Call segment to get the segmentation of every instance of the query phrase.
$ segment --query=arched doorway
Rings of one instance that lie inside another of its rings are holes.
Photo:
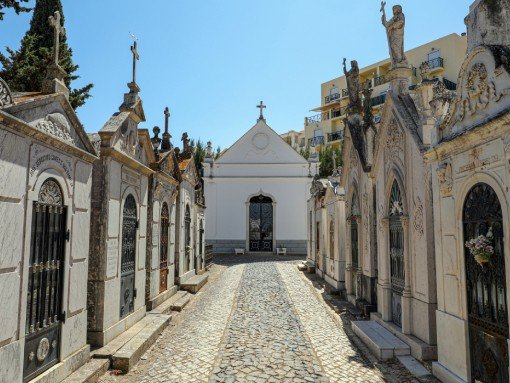
[[[160,226],[161,224],[160,231],[160,285],[159,289],[160,293],[167,290],[168,272],[168,258],[169,244],[168,242],[169,236],[170,216],[169,212],[168,205],[165,201],[161,211]]]
[[[392,320],[397,326],[402,327],[402,295],[405,283],[404,262],[404,233],[401,218],[404,214],[402,196],[400,188],[396,180],[394,180],[391,188],[389,204],[389,236],[390,258],[391,287],[392,291],[391,298]]]
[[[351,262],[352,272],[351,278],[352,284],[351,288],[352,294],[358,297],[360,296],[358,289],[359,289],[358,273],[359,265],[359,235],[360,213],[359,202],[356,191],[354,192],[352,198],[351,204],[350,227],[351,255]]]
[[[186,205],[185,216],[185,230],[184,234],[185,242],[185,252],[184,263],[183,267],[184,271],[185,272],[189,271],[190,262],[191,242],[191,214],[189,205]]]
[[[465,249],[465,260],[470,354],[471,362],[471,377],[473,381],[501,383],[509,381],[508,364],[508,348],[507,339],[509,335],[506,289],[503,223],[501,206],[495,191],[488,185],[484,183],[478,183],[471,188],[464,203],[463,214],[463,225],[464,243],[480,236],[486,236],[493,247],[493,253],[489,258],[488,262],[479,264],[466,246]],[[493,239],[488,235],[490,229]]]
[[[49,178],[42,184],[38,197],[38,201],[33,201],[33,208],[31,230],[31,242],[28,281],[24,361],[23,378],[27,381],[38,375],[58,362],[59,354],[63,288],[63,272],[65,264],[66,220],[67,211],[62,190],[55,179]]]
[[[136,247],[137,243],[136,239],[137,233],[137,207],[135,199],[130,193],[126,198],[124,203],[122,225],[122,242],[121,265],[121,281],[120,304],[120,318],[123,318],[134,311],[135,271]]]
[[[249,215],[249,251],[258,252],[273,252],[273,200],[269,197],[262,195],[261,195],[250,198]]]

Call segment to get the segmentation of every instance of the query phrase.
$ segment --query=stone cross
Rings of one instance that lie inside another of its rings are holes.
[[[168,107],[166,107],[164,111],[165,119],[165,133],[168,133],[169,123],[170,112]]]
[[[171,145],[170,138],[172,137],[170,133],[169,132],[169,122],[170,112],[168,107],[167,106],[164,110],[165,120],[165,125],[161,147],[161,151],[164,152],[168,151],[171,149]]]
[[[53,16],[49,16],[48,20],[50,27],[52,27],[54,31],[54,37],[53,56],[55,66],[58,66],[59,62],[59,51],[60,39],[60,35],[65,36],[65,28],[61,24],[61,16],[59,11],[55,11]]]
[[[264,120],[263,111],[266,107],[267,106],[263,104],[263,101],[260,101],[260,104],[256,107],[260,109],[260,113],[259,120]]]
[[[133,75],[132,73],[133,79],[132,83],[136,83],[136,63],[139,59],[139,54],[137,50],[137,42],[136,39],[131,47],[131,51],[133,55]]]

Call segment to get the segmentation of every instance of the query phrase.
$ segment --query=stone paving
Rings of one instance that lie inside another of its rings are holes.
[[[140,362],[128,375],[117,376],[110,371],[100,379],[101,383],[119,382],[123,383],[148,382],[202,383],[266,382],[270,383],[285,382],[293,383],[320,382],[338,383],[343,382],[369,383],[376,382],[393,382],[397,383],[434,382],[433,378],[415,378],[396,360],[383,363],[377,362],[350,330],[349,322],[339,316],[324,302],[311,282],[298,272],[295,262],[281,262],[290,258],[260,256],[256,258],[244,256],[216,259],[220,265],[213,266],[208,284],[194,298],[182,313],[175,314],[171,325],[166,329],[153,347],[145,353]]]

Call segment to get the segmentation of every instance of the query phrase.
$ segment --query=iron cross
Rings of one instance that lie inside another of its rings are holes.
[[[48,20],[50,27],[52,27],[54,31],[54,39],[53,54],[54,63],[57,67],[59,63],[59,53],[60,35],[65,36],[65,28],[61,24],[61,16],[59,11],[55,11],[53,16],[49,16]]]
[[[263,101],[260,101],[260,104],[256,107],[260,109],[260,113],[259,120],[262,119],[264,119],[263,113],[263,109],[267,108],[266,107],[263,103]]]
[[[133,75],[132,73],[133,79],[133,83],[136,83],[136,63],[139,59],[139,54],[137,50],[137,42],[136,39],[131,47],[131,51],[133,55]]]

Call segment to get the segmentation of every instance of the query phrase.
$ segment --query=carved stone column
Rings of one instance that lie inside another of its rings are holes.
[[[405,334],[412,334],[412,311],[411,307],[412,303],[411,280],[410,254],[409,247],[410,242],[409,231],[409,217],[401,217],[401,223],[403,228],[404,238],[404,271],[405,273],[404,288],[402,296],[402,332]]]
[[[351,230],[351,221],[349,217],[346,220],[345,250],[346,252],[345,256],[346,264],[345,273],[346,295],[353,295],[352,286],[352,257],[350,232]]]
[[[383,227],[383,236],[384,242],[381,247],[383,249],[383,253],[378,255],[381,263],[380,271],[378,281],[378,286],[381,290],[380,294],[382,299],[378,304],[378,309],[384,321],[392,321],[391,308],[391,286],[390,263],[389,224],[389,217],[381,218],[381,223]]]

